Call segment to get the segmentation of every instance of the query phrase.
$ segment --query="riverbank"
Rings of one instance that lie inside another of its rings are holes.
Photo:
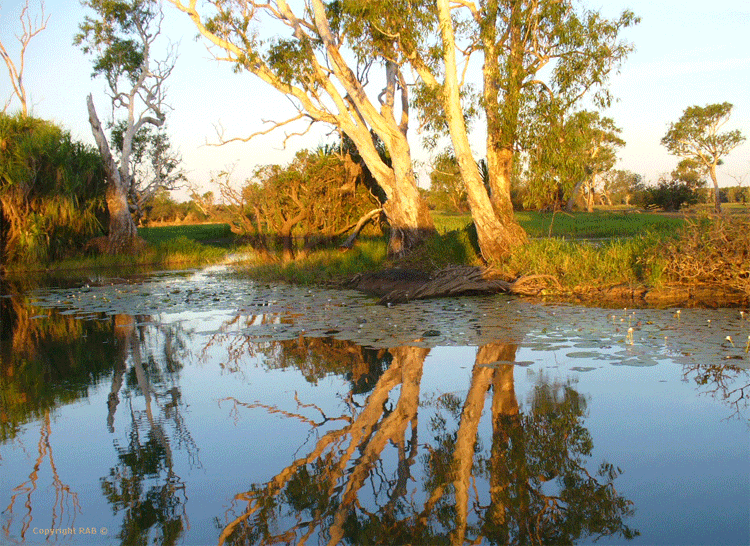
[[[378,297],[382,303],[394,303],[433,297],[502,292],[551,300],[611,306],[646,307],[682,306],[691,307],[750,306],[750,222],[744,217],[699,217],[684,220],[682,227],[663,232],[652,231],[630,237],[591,241],[571,240],[560,237],[533,239],[516,249],[502,262],[488,266],[479,258],[472,227],[444,232],[401,261],[388,261],[383,255],[382,245],[362,245],[347,253],[322,251],[288,264],[255,264],[245,270],[249,276],[267,281],[281,280],[297,284],[323,284],[361,290]]]
[[[531,237],[528,243],[518,247],[500,263],[488,265],[479,257],[473,225],[458,226],[471,218],[464,216],[436,215],[439,234],[402,260],[387,260],[382,236],[363,236],[353,249],[343,252],[338,248],[321,249],[286,263],[263,260],[249,247],[236,244],[227,225],[158,227],[141,231],[149,245],[136,256],[91,256],[6,270],[8,277],[22,277],[32,272],[63,277],[107,276],[109,271],[117,270],[117,276],[142,273],[150,269],[194,268],[214,264],[232,265],[240,275],[267,282],[283,281],[295,284],[353,288],[377,296],[384,304],[443,296],[504,292],[535,298],[606,306],[649,307],[680,306],[710,307],[750,305],[750,220],[744,215],[677,217],[626,213],[566,214],[549,215],[522,213],[524,226]],[[538,236],[544,230],[557,236]],[[570,238],[574,232],[586,238]]]

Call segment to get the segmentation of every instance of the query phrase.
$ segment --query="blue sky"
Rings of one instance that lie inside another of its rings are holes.
[[[643,19],[640,25],[625,31],[623,38],[634,43],[637,48],[611,82],[611,89],[619,101],[605,113],[622,128],[626,146],[620,153],[619,167],[634,171],[652,181],[673,169],[678,160],[660,145],[660,139],[688,106],[727,101],[735,105],[728,129],[739,129],[750,139],[750,3],[743,0],[715,0],[711,2],[668,0],[602,0],[582,3],[612,17],[628,7]],[[327,130],[322,127],[306,138],[293,138],[283,150],[283,132],[221,147],[206,146],[206,142],[216,142],[216,124],[223,126],[227,136],[243,136],[264,128],[263,119],[282,120],[294,113],[287,99],[250,74],[233,74],[231,67],[214,61],[189,21],[167,2],[165,33],[179,43],[179,60],[168,86],[172,110],[167,121],[173,140],[182,154],[188,177],[208,190],[211,174],[234,164],[237,177],[247,177],[257,165],[287,162],[296,150],[324,142]],[[109,105],[103,82],[91,79],[91,61],[71,43],[85,12],[77,0],[48,0],[44,5],[50,17],[47,29],[32,42],[27,52],[25,82],[35,116],[55,120],[85,142],[92,142],[84,100],[92,92],[101,119],[108,117]],[[12,54],[17,50],[13,34],[18,31],[18,19],[23,1],[5,0],[0,7],[0,38]],[[750,173],[750,144],[745,143],[731,154],[719,171],[720,186],[736,184],[730,176]],[[0,77],[0,98],[4,102],[11,92],[4,65]],[[419,148],[419,136],[412,134],[415,159],[426,163],[430,157]],[[477,151],[481,153],[482,141],[477,137]],[[31,0],[34,14],[39,6]]]

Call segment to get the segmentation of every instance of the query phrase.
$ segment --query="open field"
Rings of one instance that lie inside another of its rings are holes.
[[[631,237],[651,232],[672,232],[684,224],[684,215],[669,215],[661,213],[643,213],[616,211],[574,212],[559,212],[553,213],[529,211],[516,212],[517,220],[531,238],[546,237],[591,238]],[[433,216],[437,229],[441,233],[464,228],[471,223],[471,214],[455,215],[435,212]]]
[[[151,244],[157,244],[182,237],[184,237],[190,240],[214,246],[229,246],[234,238],[229,225],[224,223],[219,223],[215,224],[171,225],[155,227],[143,227],[138,229],[138,235]]]

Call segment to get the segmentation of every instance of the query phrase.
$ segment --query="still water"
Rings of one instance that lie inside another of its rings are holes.
[[[1,301],[0,542],[11,544],[591,544],[750,544],[750,431],[747,401],[750,394],[750,316],[735,309],[630,310],[543,304],[502,296],[436,300],[386,307],[359,293],[263,284],[237,278],[224,268],[177,273],[157,273],[139,280],[100,278],[75,288],[34,288],[4,285]]]

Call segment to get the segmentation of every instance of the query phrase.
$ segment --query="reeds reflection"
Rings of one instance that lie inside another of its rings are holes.
[[[304,423],[317,439],[303,454],[269,480],[238,493],[223,522],[216,521],[221,531],[219,544],[318,543],[458,544],[483,542],[503,544],[568,544],[582,538],[615,535],[630,538],[638,534],[625,523],[634,510],[630,502],[615,491],[614,482],[621,470],[606,463],[590,471],[593,441],[585,426],[586,402],[571,383],[559,383],[540,375],[527,410],[517,400],[514,384],[515,343],[488,343],[478,349],[468,384],[451,393],[422,393],[421,378],[429,349],[410,346],[397,347],[381,352],[381,361],[388,364],[374,381],[364,401],[356,401],[353,382],[342,415],[325,414],[322,409],[297,398],[297,409],[285,409],[258,401],[232,400],[232,412],[270,411]],[[300,339],[265,344],[270,368],[279,365],[272,358],[287,362],[304,347],[307,365],[316,359],[317,340]],[[482,434],[480,424],[491,421],[491,435]],[[348,355],[361,350],[349,341]]]

